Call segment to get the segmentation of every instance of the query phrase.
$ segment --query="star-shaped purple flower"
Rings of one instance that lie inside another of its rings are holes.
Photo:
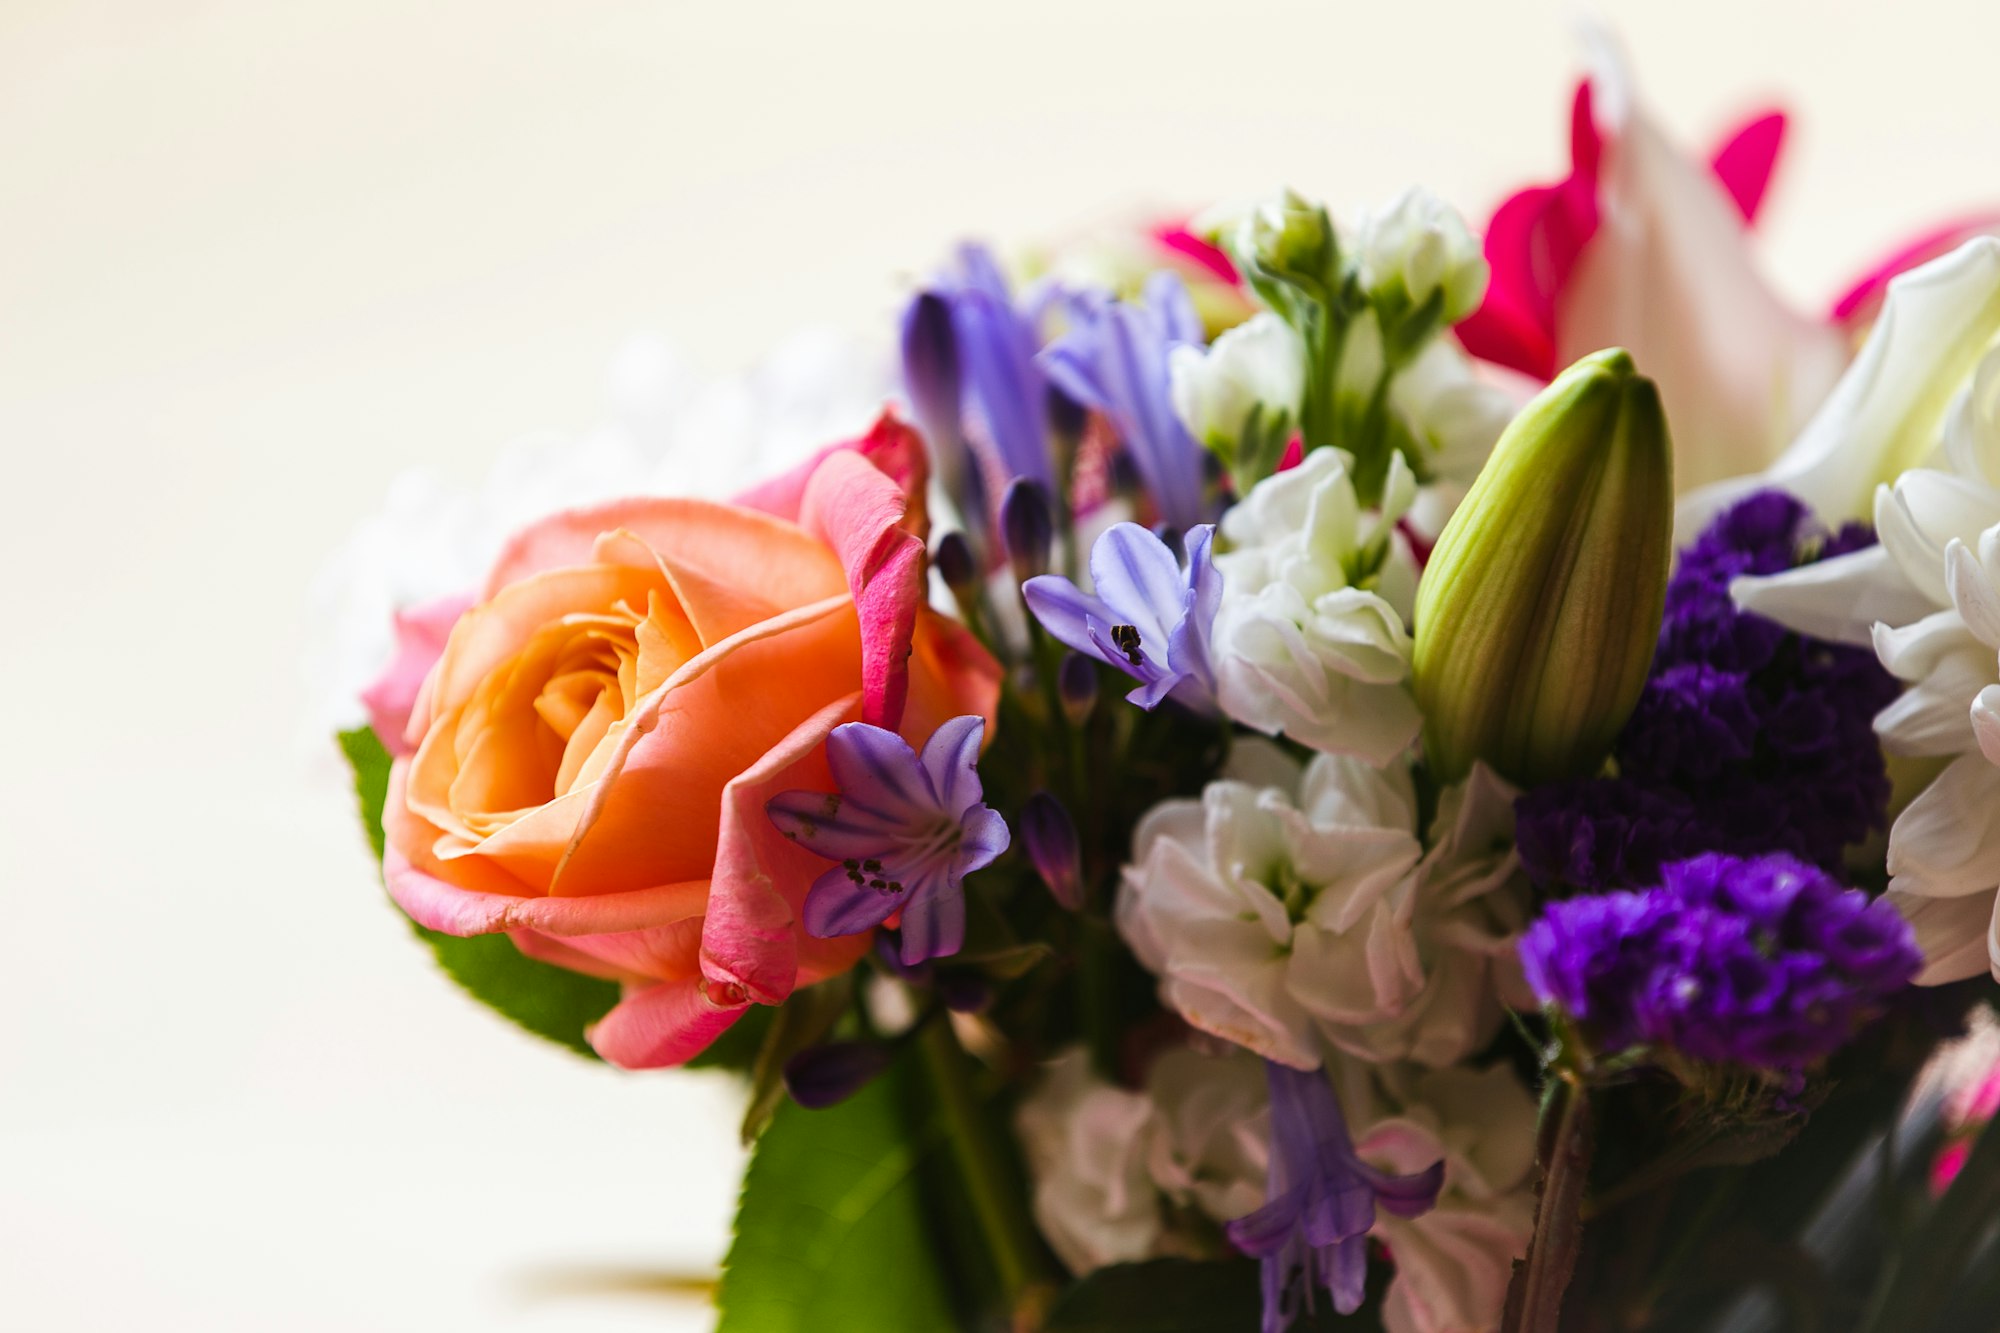
[[[1301,1312],[1312,1310],[1314,1284],[1328,1287],[1340,1314],[1353,1313],[1365,1298],[1367,1239],[1378,1206],[1398,1216],[1413,1217],[1433,1208],[1443,1182],[1443,1162],[1409,1175],[1390,1175],[1359,1160],[1337,1100],[1324,1072],[1307,1072],[1266,1061],[1271,1103],[1271,1145],[1267,1205],[1227,1225],[1227,1236],[1240,1252],[1260,1258],[1263,1294],[1262,1333],[1285,1333]]]
[[[926,743],[921,757],[895,732],[860,723],[840,725],[828,736],[827,753],[839,793],[788,791],[769,800],[766,811],[782,833],[818,855],[840,863],[813,883],[803,907],[807,933],[822,938],[852,935],[875,928],[900,910],[901,960],[906,966],[956,953],[963,942],[965,919],[962,878],[987,865],[1008,848],[1010,837],[1005,821],[985,804],[976,765],[984,729],[983,718],[966,715],[944,722]]]
[[[1162,539],[1139,525],[1127,522],[1114,525],[1095,541],[1089,559],[1095,594],[1086,594],[1062,576],[1042,575],[1025,581],[1022,592],[1030,610],[1053,637],[1074,650],[1108,664],[1141,682],[1126,698],[1148,711],[1169,695],[1195,711],[1214,712],[1215,677],[1210,655],[1210,639],[1221,600],[1223,579],[1211,560],[1213,525],[1198,525],[1187,532],[1185,569]]]

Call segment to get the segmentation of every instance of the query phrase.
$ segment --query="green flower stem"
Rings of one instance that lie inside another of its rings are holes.
[[[1028,1215],[1026,1201],[990,1119],[972,1085],[972,1067],[948,1020],[942,1016],[924,1025],[918,1043],[961,1182],[972,1205],[1017,1329],[1035,1327],[1055,1288],[1043,1248]]]
[[[1550,1333],[1559,1328],[1562,1301],[1574,1271],[1582,1239],[1582,1207],[1594,1145],[1594,1127],[1588,1089],[1557,1072],[1543,1103],[1537,1155],[1541,1169],[1534,1229],[1524,1261],[1516,1265],[1508,1293],[1502,1333]]]

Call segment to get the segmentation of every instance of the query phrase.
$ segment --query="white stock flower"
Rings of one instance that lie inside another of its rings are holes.
[[[1441,292],[1443,323],[1456,323],[1477,307],[1485,291],[1489,271],[1479,245],[1456,210],[1426,189],[1410,188],[1385,208],[1363,213],[1354,229],[1361,284],[1368,289],[1419,307]]]
[[[1364,1160],[1395,1173],[1419,1171],[1442,1159],[1445,1163],[1444,1185],[1434,1208],[1412,1219],[1378,1211],[1372,1233],[1390,1252],[1396,1268],[1382,1311],[1387,1333],[1487,1333],[1498,1327],[1514,1260],[1523,1255],[1532,1230],[1536,1103],[1513,1070],[1502,1062],[1482,1071],[1464,1067],[1419,1071],[1408,1067],[1366,1068],[1344,1061],[1335,1074],[1355,1132],[1356,1151]]]
[[[1931,985],[1972,976],[1985,966],[2000,978],[2000,818],[2000,595],[2000,350],[1994,350],[1951,407],[1939,468],[1912,468],[1876,491],[1874,518],[1880,545],[1779,575],[1738,580],[1733,589],[1738,604],[1804,633],[1850,643],[1872,643],[1885,668],[1908,684],[1904,694],[1876,716],[1876,730],[1890,754],[1950,759],[1940,775],[1895,819],[1888,845],[1889,897],[1912,923],[1927,963],[1918,981]]]
[[[1172,401],[1177,414],[1197,441],[1209,447],[1235,445],[1253,409],[1261,409],[1267,424],[1281,413],[1296,425],[1304,384],[1305,348],[1297,333],[1277,315],[1265,310],[1219,335],[1207,349],[1185,344],[1174,346],[1169,356]]]
[[[1016,1116],[1034,1183],[1033,1207],[1038,1226],[1065,1265],[1078,1275],[1110,1263],[1131,1262],[1173,1253],[1193,1253],[1199,1247],[1172,1227],[1167,1204],[1225,1222],[1263,1204],[1268,1160],[1268,1100],[1262,1062],[1237,1049],[1211,1054],[1183,1046],[1160,1053],[1149,1067],[1143,1090],[1119,1089],[1093,1071],[1086,1051],[1075,1047],[1049,1064]]]
[[[1226,776],[1206,787],[1202,799],[1165,801],[1141,820],[1116,904],[1117,927],[1143,963],[1160,978],[1160,998],[1192,1025],[1298,1069],[1319,1065],[1326,1043],[1369,1059],[1449,1064],[1490,1038],[1501,1018],[1493,964],[1519,926],[1519,908],[1506,889],[1515,876],[1510,844],[1511,791],[1482,769],[1441,798],[1436,844],[1427,855],[1417,833],[1416,799],[1406,762],[1378,770],[1350,757],[1318,755],[1302,774],[1265,743],[1247,741],[1269,786]]]
[[[1215,558],[1226,588],[1212,643],[1220,705],[1237,722],[1331,753],[1357,754],[1381,764],[1408,747],[1421,726],[1421,716],[1406,686],[1413,645],[1404,624],[1414,600],[1417,574],[1414,558],[1393,524],[1415,497],[1415,479],[1397,454],[1379,511],[1365,511],[1358,504],[1345,452],[1330,448],[1311,451],[1298,466],[1263,480],[1223,519],[1222,532],[1231,549]]]
[[[1111,1263],[1131,1262],[1154,1256],[1164,1234],[1159,1195],[1147,1168],[1156,1111],[1146,1095],[1114,1087],[1093,1073],[1086,1050],[1075,1048],[1053,1062],[1017,1112],[1017,1124],[1034,1182],[1033,1210],[1039,1228],[1059,1258],[1076,1275]]]

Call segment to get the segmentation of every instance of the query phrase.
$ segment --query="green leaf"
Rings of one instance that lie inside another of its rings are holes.
[[[718,1293],[719,1333],[932,1333],[957,1327],[941,1262],[931,1246],[915,1172],[927,1143],[909,1133],[900,1099],[900,1067],[835,1107],[813,1112],[784,1101],[757,1144],[743,1185],[735,1232]]]
[[[384,850],[383,813],[392,759],[371,727],[363,726],[338,733],[336,739],[351,769],[360,818],[376,859],[381,860]]]
[[[442,968],[465,992],[530,1032],[596,1059],[583,1033],[617,1003],[620,989],[616,983],[563,969],[524,956],[504,934],[459,938],[412,924],[412,929],[431,949]],[[378,862],[384,849],[382,817],[392,759],[371,728],[365,726],[340,733],[337,739],[353,771],[360,817]]]
[[[1069,1288],[1050,1313],[1043,1333],[1213,1333],[1217,1330],[1253,1329],[1259,1326],[1261,1293],[1258,1263],[1242,1259],[1206,1262],[1165,1259],[1099,1268]],[[1382,1328],[1374,1300],[1350,1316],[1338,1316],[1332,1309],[1330,1296],[1322,1289],[1315,1293],[1315,1314],[1301,1316],[1292,1326],[1291,1333],[1322,1329],[1361,1333]],[[1382,1274],[1377,1272],[1370,1286],[1379,1290]]]

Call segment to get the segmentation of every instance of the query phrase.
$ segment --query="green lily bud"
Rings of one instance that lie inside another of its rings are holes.
[[[1671,552],[1673,496],[1671,447],[1657,387],[1637,374],[1629,353],[1616,348],[1582,358],[1533,400],[1504,432],[1463,503],[1446,526],[1421,578],[1415,609],[1413,691],[1426,719],[1425,753],[1441,781],[1457,780],[1481,759],[1515,783],[1529,785],[1595,773],[1642,692],[1661,625]]]

